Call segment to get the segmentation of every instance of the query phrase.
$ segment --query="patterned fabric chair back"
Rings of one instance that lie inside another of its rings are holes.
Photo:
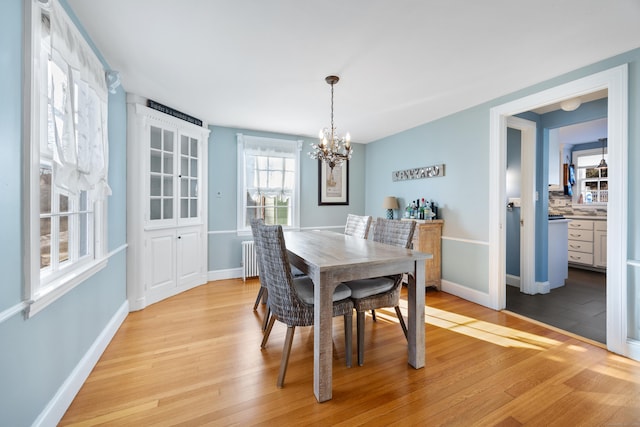
[[[363,238],[367,240],[372,220],[372,216],[361,216],[352,214],[348,214],[344,235],[348,235]]]

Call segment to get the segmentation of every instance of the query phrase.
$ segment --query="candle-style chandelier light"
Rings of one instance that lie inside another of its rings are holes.
[[[327,76],[324,80],[331,85],[331,127],[322,129],[319,134],[320,143],[315,144],[311,144],[313,151],[309,152],[309,156],[314,159],[318,159],[323,161],[328,164],[332,171],[335,166],[341,165],[346,160],[351,160],[352,150],[349,132],[343,137],[338,137],[334,122],[333,102],[334,96],[334,85],[339,81],[339,77],[335,76]]]

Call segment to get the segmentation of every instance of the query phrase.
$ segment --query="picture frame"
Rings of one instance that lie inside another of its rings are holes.
[[[345,161],[343,164],[334,167],[333,172],[328,164],[318,159],[318,205],[349,205],[349,161]]]

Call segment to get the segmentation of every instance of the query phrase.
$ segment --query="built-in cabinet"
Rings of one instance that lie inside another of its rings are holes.
[[[207,278],[207,224],[206,219],[207,185],[207,145],[209,130],[205,128],[147,107],[143,99],[130,95],[127,100],[128,116],[127,217],[128,231],[127,294],[131,310],[139,310],[151,304],[206,282]]]
[[[581,219],[579,220],[572,220],[569,222],[568,239],[568,259],[569,263],[576,267],[603,269],[606,268],[606,220],[591,220]]]

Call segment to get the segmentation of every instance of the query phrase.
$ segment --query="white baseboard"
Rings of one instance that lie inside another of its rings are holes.
[[[551,288],[549,280],[544,282],[536,282],[536,285],[539,293],[541,294],[545,294],[549,293]]]
[[[637,361],[640,361],[640,341],[627,339],[627,357]]]
[[[125,301],[113,316],[109,322],[61,386],[34,422],[32,426],[56,426],[62,418],[82,386],[97,363],[100,357],[127,316],[129,312],[128,301]]]
[[[441,287],[442,291],[446,292],[464,299],[484,306],[490,308],[491,308],[490,301],[488,293],[481,292],[446,280],[441,280]]]
[[[227,279],[242,278],[242,267],[237,268],[211,271],[208,272],[208,281],[223,280]]]
[[[516,287],[520,288],[520,277],[518,276],[507,274],[506,277],[506,283],[507,285]]]

